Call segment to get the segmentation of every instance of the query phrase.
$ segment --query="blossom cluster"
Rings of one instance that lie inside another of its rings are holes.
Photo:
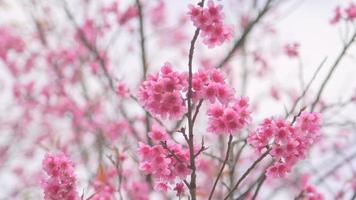
[[[162,128],[160,129],[156,127],[150,132],[149,136],[155,141],[161,140],[159,144],[151,146],[141,143],[139,145],[139,155],[141,156],[140,169],[141,170],[148,174],[152,174],[156,180],[155,189],[161,191],[166,191],[170,188],[170,184],[174,184],[176,186],[173,189],[177,191],[177,194],[180,194],[183,190],[181,182],[190,174],[189,163],[189,150],[178,144],[168,140],[163,141],[167,136],[161,136],[167,134]],[[157,135],[162,135],[158,138]]]
[[[319,193],[313,185],[310,185],[305,188],[304,189],[304,199],[307,200],[323,200],[325,199],[323,195],[324,194]]]
[[[291,58],[298,57],[299,55],[299,51],[298,51],[300,44],[298,43],[288,43],[290,44],[286,44],[284,47],[284,51],[287,56]]]
[[[233,33],[233,29],[231,25],[226,25],[223,23],[224,15],[222,11],[223,5],[215,5],[213,1],[211,0],[207,4],[207,8],[203,8],[199,6],[191,5],[189,7],[189,11],[188,13],[195,26],[199,28],[202,32],[202,35],[204,39],[203,42],[210,48],[211,48],[217,45],[221,45],[224,42],[231,39]]]
[[[128,190],[128,196],[131,198],[129,199],[145,200],[149,200],[149,189],[150,189],[147,183],[143,181],[136,181],[129,185],[130,190]]]
[[[59,199],[64,200],[79,200],[79,197],[76,190],[76,178],[74,172],[74,165],[72,161],[63,153],[56,154],[47,154],[43,161],[43,170],[47,173],[48,177],[47,179],[43,180],[42,185],[44,192],[44,199],[47,200]]]
[[[236,100],[231,106],[226,107],[220,104],[215,104],[210,107],[208,111],[209,120],[208,124],[209,124],[208,130],[213,133],[218,134],[236,134],[238,130],[241,130],[244,126],[248,124],[250,120],[250,113],[248,109],[248,99],[244,97],[240,97],[242,98]]]
[[[303,189],[302,193],[303,195],[303,199],[306,200],[324,200],[325,198],[323,194],[319,192],[315,186],[311,184],[306,184]]]
[[[266,119],[260,126],[260,127],[249,135],[248,140],[249,144],[254,147],[259,151],[261,151],[265,148],[270,148],[270,154],[276,162],[275,164],[268,168],[267,173],[268,177],[284,177],[298,161],[304,158],[306,153],[310,148],[318,139],[320,135],[319,131],[321,123],[320,115],[317,113],[302,112],[300,116],[296,120],[296,124],[291,124],[283,119]]]
[[[106,169],[101,165],[99,165],[99,166],[96,177],[95,178],[92,182],[92,185],[94,189],[94,194],[91,199],[94,200],[110,200],[114,199],[116,188],[113,180],[116,180],[115,177],[118,176],[117,171],[115,168],[111,169]]]
[[[192,75],[192,98],[194,102],[205,100],[209,102],[208,114],[209,118],[209,126],[208,130],[213,133],[220,134],[233,134],[247,125],[250,120],[250,113],[248,109],[248,98],[243,98],[237,99],[234,95],[234,91],[226,82],[225,74],[219,70],[214,68],[201,69]],[[160,73],[149,76],[147,80],[141,85],[139,92],[139,99],[147,111],[154,115],[159,116],[163,118],[167,117],[176,119],[182,116],[186,110],[186,104],[184,99],[187,95],[188,87],[186,74],[172,71],[170,64],[166,63],[161,69]],[[160,131],[153,131],[151,137],[155,140],[163,136]]]
[[[330,19],[330,23],[332,24],[336,24],[341,20],[344,18],[345,19],[349,21],[352,21],[356,19],[356,4],[354,3],[350,3],[347,7],[343,9],[339,6],[336,7],[334,11],[334,16]]]
[[[0,41],[0,58],[5,61],[7,60],[7,55],[10,49],[20,53],[21,52],[23,51],[24,47],[24,42],[21,37],[15,36],[9,28],[5,27],[0,27],[0,36],[1,34]]]
[[[139,90],[138,97],[139,95],[139,100],[147,111],[156,116],[160,116],[162,118],[168,117],[172,119],[176,119],[181,117],[186,111],[186,106],[183,98],[182,89],[187,87],[187,79],[185,74],[173,71],[171,66],[169,63],[165,63],[160,72],[149,76],[142,84]]]
[[[309,200],[323,200],[325,199],[323,194],[319,192],[317,188],[311,183],[310,182],[310,178],[311,178],[309,174],[302,174],[300,178],[300,186],[302,189],[301,193],[299,194],[302,198],[300,199]]]
[[[214,103],[217,99],[221,104],[226,104],[233,99],[234,92],[232,88],[231,89],[225,80],[225,76],[220,70],[213,68],[209,69],[202,69],[197,72],[193,74],[192,89],[193,90],[192,97],[194,101],[202,100],[209,100],[210,103]]]

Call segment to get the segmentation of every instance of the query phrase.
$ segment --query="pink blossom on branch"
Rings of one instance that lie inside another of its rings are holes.
[[[213,1],[209,0],[207,4],[207,8],[201,8],[200,6],[190,5],[188,14],[196,27],[202,31],[203,42],[210,48],[220,45],[232,38],[233,30],[233,26],[224,24],[223,19],[224,19],[224,15],[222,11],[223,5],[215,5]]]
[[[320,115],[317,113],[302,112],[300,116],[296,120],[295,124],[291,124],[283,119],[267,119],[254,131],[249,135],[248,140],[249,144],[254,147],[259,151],[261,151],[265,148],[271,148],[270,154],[276,163],[267,169],[267,175],[270,177],[284,177],[286,173],[290,172],[292,167],[300,160],[304,159],[313,144],[317,142],[320,136],[320,130],[321,122]]]
[[[76,190],[76,178],[74,172],[74,165],[72,161],[63,153],[58,153],[56,154],[46,154],[46,155],[43,161],[43,169],[46,173],[48,177],[42,181],[42,185],[44,192],[44,199],[47,200],[61,199],[62,200],[80,200]]]
[[[227,104],[231,100],[233,100],[234,96],[234,91],[226,82],[226,75],[218,69],[212,68],[207,69],[201,69],[197,72],[193,74],[192,88],[193,90],[193,100],[197,102],[197,101],[202,100],[207,100],[211,103],[218,101],[222,104]]]
[[[179,119],[186,111],[186,106],[184,101],[184,97],[181,91],[183,88],[187,87],[187,82],[185,74],[173,71],[171,66],[169,63],[165,63],[160,72],[153,75],[149,75],[147,79],[142,84],[139,90],[139,101],[142,103],[146,110],[155,116],[163,118]]]
[[[189,149],[185,148],[179,144],[174,143],[170,141],[167,141],[162,144],[158,144],[151,146],[141,143],[138,150],[141,158],[140,169],[147,174],[151,174],[156,180],[155,186],[156,190],[166,191],[170,188],[172,189],[174,183],[178,183],[184,180],[190,174],[189,163]]]

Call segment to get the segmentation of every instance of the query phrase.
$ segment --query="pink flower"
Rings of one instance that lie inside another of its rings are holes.
[[[355,19],[356,17],[356,5],[353,3],[351,3],[345,10],[346,16],[347,14],[347,19],[351,21]]]
[[[298,50],[300,45],[298,44],[300,43],[289,43],[291,44],[286,44],[284,48],[284,51],[287,56],[291,58],[296,57],[300,56],[299,55],[299,54]]]
[[[149,187],[147,183],[143,181],[136,181],[132,183],[129,191],[128,194],[130,198],[130,199],[141,200],[149,200]]]
[[[314,113],[302,112],[296,121],[296,127],[298,127],[303,132],[309,133],[311,134],[315,134],[319,132],[321,121],[321,117],[319,113]]]
[[[123,97],[128,97],[129,95],[129,91],[125,83],[121,82],[120,81],[117,85],[116,90],[119,96],[125,98]]]
[[[189,5],[189,9],[188,14],[193,22],[193,24],[197,27],[202,31],[203,41],[210,49],[217,45],[221,45],[224,42],[231,39],[233,32],[233,28],[231,25],[227,25],[223,24],[224,15],[222,12],[222,5],[215,5],[213,1],[209,0],[207,4],[207,8],[202,8],[198,6]]]
[[[1,34],[0,41],[0,59],[7,61],[7,57],[10,50],[19,53],[23,52],[25,45],[25,44],[22,38],[15,35],[14,34],[10,28],[5,26],[1,26],[3,27],[0,27],[0,36]]]
[[[46,154],[46,155],[43,161],[43,168],[49,177],[42,181],[42,186],[44,190],[44,199],[47,200],[59,199],[64,200],[78,200],[79,197],[76,191],[76,178],[74,172],[74,164],[66,155],[62,153],[56,154]]]
[[[124,25],[130,21],[131,20],[138,16],[138,10],[136,6],[131,5],[131,6],[128,7],[122,14],[117,17],[117,20],[120,25]]]
[[[165,15],[166,5],[164,1],[163,0],[159,0],[157,4],[150,10],[150,15],[152,24],[156,26],[162,24],[164,22],[165,22],[166,17]]]
[[[337,23],[341,20],[342,16],[341,11],[341,7],[339,6],[337,6],[334,11],[334,15],[332,19],[330,19],[330,23],[332,24],[336,24]]]
[[[316,188],[315,186],[308,184],[304,186],[303,191],[303,196],[305,200],[324,200],[324,198],[323,194],[319,193]]]
[[[178,144],[174,143],[170,141],[166,141],[166,146],[164,147],[160,144],[152,146],[146,145],[141,143],[138,150],[141,158],[140,165],[140,170],[144,171],[147,174],[151,174],[157,181],[154,189],[161,191],[166,191],[171,188],[171,184],[173,184],[178,180],[182,181],[190,174],[189,163],[189,150],[185,148]]]
[[[271,148],[270,154],[277,162],[272,166],[268,168],[267,173],[268,177],[283,177],[299,160],[304,159],[306,153],[317,140],[319,137],[321,123],[320,114],[314,113],[302,112],[300,116],[296,120],[295,124],[292,125],[283,119],[267,119],[254,131],[249,134],[248,139],[248,143],[259,151],[261,152],[264,148]]]
[[[208,130],[213,133],[218,134],[235,134],[244,127],[250,122],[250,113],[248,109],[248,99],[243,97],[234,102],[228,106],[224,106],[220,104],[215,104],[210,107],[208,111],[209,120],[208,123]]]
[[[266,175],[269,177],[277,178],[278,177],[284,177],[286,173],[290,171],[290,166],[288,166],[288,165],[284,163],[278,163],[280,162],[276,163],[267,169]]]
[[[179,196],[177,197],[181,196],[184,191],[184,184],[182,183],[177,183],[175,187],[174,188],[175,192],[176,190],[176,196]]]
[[[97,174],[95,178],[92,182],[93,187],[94,187],[95,194],[94,195],[91,199],[96,200],[103,200],[101,199],[109,200],[113,200],[115,196],[116,188],[116,187],[114,183],[115,177],[118,176],[116,169],[108,170],[107,170],[102,166],[100,166],[97,172]]]
[[[166,132],[163,127],[160,126],[155,124],[156,125],[153,125],[151,132],[148,133],[150,138],[155,141],[163,141],[167,140],[168,137]]]
[[[154,187],[155,190],[158,191],[167,192],[168,188],[168,185],[166,183],[160,182],[158,183],[156,183]]]
[[[213,103],[217,100],[222,104],[226,104],[233,99],[233,94],[234,92],[232,88],[227,84],[225,80],[225,76],[220,70],[213,68],[207,69],[202,69],[197,72],[193,74],[193,100],[197,102],[197,101],[202,100],[207,100],[211,103]]]
[[[280,94],[276,87],[274,86],[273,85],[270,89],[270,95],[276,100],[280,100]]]
[[[143,82],[139,90],[139,100],[143,105],[147,111],[154,115],[163,118],[179,119],[185,113],[186,109],[185,101],[184,101],[182,93],[182,89],[187,87],[187,81],[186,76],[182,73],[174,72],[171,67],[170,63],[165,63],[165,65],[161,68],[161,72],[154,75],[150,75],[147,80]]]

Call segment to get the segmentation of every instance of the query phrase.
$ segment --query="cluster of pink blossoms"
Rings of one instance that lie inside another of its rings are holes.
[[[148,77],[146,81],[144,81],[139,90],[138,97],[139,95],[139,100],[147,111],[156,116],[160,116],[162,118],[168,117],[172,119],[176,119],[181,117],[186,111],[186,106],[183,97],[182,90],[187,87],[187,79],[185,74],[183,73],[174,72],[170,64],[166,62],[161,69],[160,73],[155,74]]]
[[[48,177],[47,179],[43,180],[42,185],[44,192],[44,199],[47,200],[61,199],[62,200],[80,200],[76,190],[76,178],[74,172],[74,164],[66,155],[62,153],[56,154],[47,154],[43,161],[43,170],[47,173]]]
[[[160,142],[162,143],[151,146],[141,143],[139,145],[139,155],[141,156],[140,169],[141,170],[148,174],[152,174],[156,180],[155,189],[159,191],[167,191],[169,188],[177,191],[177,195],[180,195],[183,191],[183,187],[182,181],[190,174],[189,163],[189,150],[171,141],[162,141],[167,138],[167,133],[163,129],[156,126],[148,135],[156,142]],[[174,184],[174,188],[170,185]]]
[[[238,130],[241,130],[244,126],[248,124],[250,120],[250,112],[248,109],[248,99],[244,97],[240,97],[242,98],[235,100],[232,105],[227,107],[221,104],[215,104],[210,107],[208,111],[209,120],[209,124],[208,131],[217,134],[236,134]]]
[[[93,200],[113,200],[115,196],[115,192],[117,192],[116,187],[114,183],[116,179],[117,178],[114,178],[118,176],[116,168],[112,168],[106,169],[103,165],[99,165],[99,167],[97,171],[96,176],[91,182],[92,187],[93,185],[94,193],[90,199]]]
[[[220,70],[213,68],[209,68],[204,70],[200,70],[192,75],[192,98],[195,103],[201,100],[206,100],[212,104],[209,107],[208,113],[209,119],[209,126],[208,130],[213,133],[220,134],[233,134],[242,129],[250,120],[250,113],[248,109],[248,98],[243,98],[237,99],[234,95],[234,91],[226,82],[226,77]],[[152,114],[163,118],[167,117],[176,119],[182,116],[186,110],[186,104],[184,99],[187,95],[188,87],[187,82],[187,75],[183,73],[174,72],[169,64],[165,64],[161,69],[161,72],[154,75],[149,76],[147,80],[141,85],[139,92],[139,100],[148,111]],[[163,135],[152,135],[151,137],[161,136]]]
[[[334,15],[330,21],[331,24],[337,24],[340,20],[344,18],[349,21],[352,21],[356,19],[356,4],[354,3],[350,3],[349,6],[343,9],[339,6],[335,8],[334,13]]]
[[[208,110],[209,122],[208,131],[217,134],[235,134],[239,130],[249,123],[250,119],[250,113],[248,109],[248,99],[243,97],[238,99],[236,99],[234,95],[234,91],[226,82],[226,78],[224,74],[220,71],[214,68],[209,69],[201,70],[193,74],[192,88],[193,92],[193,100],[197,102],[197,101],[202,100],[208,100],[211,104]]]
[[[186,73],[181,73],[173,71],[170,64],[166,63],[161,69],[160,72],[149,76],[146,81],[143,82],[139,90],[138,97],[139,95],[139,100],[147,111],[156,116],[160,116],[162,119],[168,117],[172,119],[180,118],[186,111],[186,104],[184,99],[187,95],[188,87],[188,78]],[[192,87],[192,97],[195,102],[202,100],[207,100],[211,103],[215,103],[217,101],[225,105],[234,100],[234,90],[226,83],[224,74],[217,69],[211,68],[210,69],[200,70],[193,74]]]
[[[248,138],[249,144],[261,151],[265,148],[271,148],[269,155],[270,154],[276,162],[275,164],[268,168],[267,173],[268,177],[283,177],[299,160],[304,159],[305,155],[313,143],[314,143],[319,139],[320,135],[319,131],[321,123],[320,115],[317,113],[302,112],[300,116],[296,120],[295,126],[283,119],[266,119],[257,130],[251,133]]]
[[[192,97],[195,102],[202,99],[211,101],[209,103],[214,103],[217,99],[221,104],[226,104],[233,99],[234,93],[233,89],[229,87],[225,80],[226,78],[224,74],[220,71],[214,68],[209,69],[203,69],[198,71],[198,72],[193,74],[192,89],[193,90]]]
[[[23,50],[25,45],[23,40],[19,37],[14,35],[10,29],[11,28],[5,27],[0,27],[0,36],[1,34],[0,41],[0,58],[5,61],[7,61],[7,58],[9,50],[13,50],[16,52],[21,53]]]
[[[222,5],[215,5],[213,1],[211,0],[208,3],[207,8],[203,8],[199,6],[191,5],[189,7],[189,11],[188,13],[195,26],[199,28],[202,32],[202,35],[204,39],[204,43],[210,48],[211,48],[217,45],[220,45],[227,40],[232,39],[233,29],[231,25],[225,25],[223,22],[224,15],[222,12]]]
[[[305,175],[301,177],[302,196],[303,198],[301,199],[306,200],[323,200],[325,199],[323,194],[319,192],[315,186],[309,182],[309,175]]]
[[[127,186],[128,196],[129,198],[127,199],[142,200],[149,200],[149,197],[150,189],[148,185],[145,181],[136,181]]]
[[[306,200],[323,200],[325,199],[322,193],[318,192],[316,188],[314,187],[316,186],[311,185],[307,185],[303,190],[303,199]]]
[[[284,51],[287,56],[291,58],[297,57],[299,56],[299,52],[298,50],[300,46],[300,44],[295,42],[296,43],[290,43],[285,45],[284,47]]]

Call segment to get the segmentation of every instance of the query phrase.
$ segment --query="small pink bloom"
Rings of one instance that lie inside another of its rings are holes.
[[[291,58],[298,57],[299,55],[299,45],[300,47],[299,43],[289,43],[291,44],[286,44],[284,47],[284,51],[287,56]]]
[[[336,24],[340,21],[342,17],[341,12],[341,7],[339,6],[337,6],[334,11],[334,15],[332,19],[330,19],[330,23],[332,24]]]
[[[352,3],[345,9],[346,16],[347,14],[347,19],[351,21],[355,19],[356,17],[356,4]]]
[[[220,45],[232,38],[233,30],[232,26],[223,24],[224,15],[222,12],[222,5],[215,5],[213,1],[209,0],[207,4],[207,8],[202,8],[198,6],[189,5],[189,9],[188,14],[193,22],[194,25],[202,31],[203,41],[210,49],[218,45]]]

